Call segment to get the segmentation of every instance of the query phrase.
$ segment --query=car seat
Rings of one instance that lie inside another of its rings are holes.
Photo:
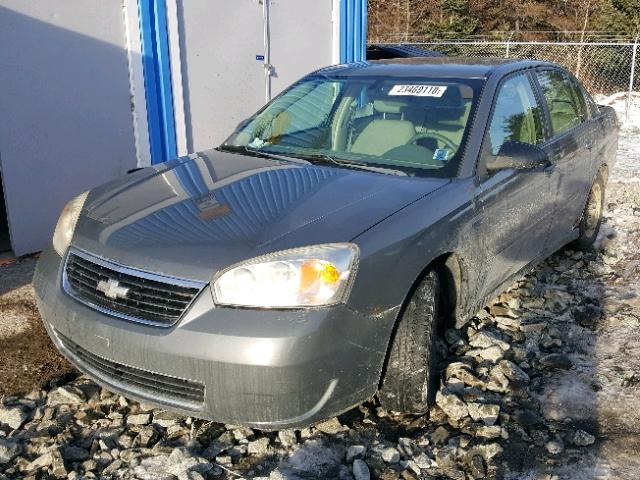
[[[415,136],[416,130],[413,123],[403,118],[403,109],[407,107],[407,103],[399,100],[384,100],[380,99],[373,102],[373,108],[375,112],[382,114],[382,118],[372,119],[357,137],[349,150],[354,153],[376,156],[382,156],[387,152],[397,147],[410,143]],[[391,115],[397,118],[392,119],[386,118]]]

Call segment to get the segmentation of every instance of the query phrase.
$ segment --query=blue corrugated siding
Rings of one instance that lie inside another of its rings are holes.
[[[174,115],[166,16],[166,7],[165,0],[139,0],[139,10],[144,78],[151,159],[152,163],[156,164],[175,157],[176,153],[175,120]]]
[[[366,57],[367,17],[367,0],[341,0],[340,7],[340,63],[347,63],[365,61]]]

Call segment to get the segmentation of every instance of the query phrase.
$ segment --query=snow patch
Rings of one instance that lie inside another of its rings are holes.
[[[617,114],[622,130],[640,130],[640,92],[632,92],[630,99],[628,92],[619,92],[608,96],[600,94],[594,95],[594,100],[601,105],[607,105],[613,107]],[[628,114],[627,112],[627,104],[629,104]]]

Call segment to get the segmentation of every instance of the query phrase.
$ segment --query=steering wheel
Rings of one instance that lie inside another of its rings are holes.
[[[448,148],[453,152],[457,151],[458,147],[452,140],[437,132],[431,132],[425,133],[416,134],[412,139],[410,143],[415,144],[419,140],[428,138],[430,139],[434,139]]]

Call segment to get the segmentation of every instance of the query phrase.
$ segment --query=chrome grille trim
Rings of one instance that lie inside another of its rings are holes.
[[[138,323],[162,327],[171,327],[179,321],[205,286],[206,283],[142,271],[113,262],[76,248],[70,248],[66,256],[62,276],[63,290],[76,300],[93,309],[117,318]],[[98,281],[112,278],[130,287],[129,299],[109,299],[97,289]]]
[[[120,363],[89,352],[54,329],[55,336],[62,347],[63,352],[81,369],[106,386],[143,399],[187,410],[201,410],[204,404],[205,394],[205,385],[200,382],[150,371]]]

